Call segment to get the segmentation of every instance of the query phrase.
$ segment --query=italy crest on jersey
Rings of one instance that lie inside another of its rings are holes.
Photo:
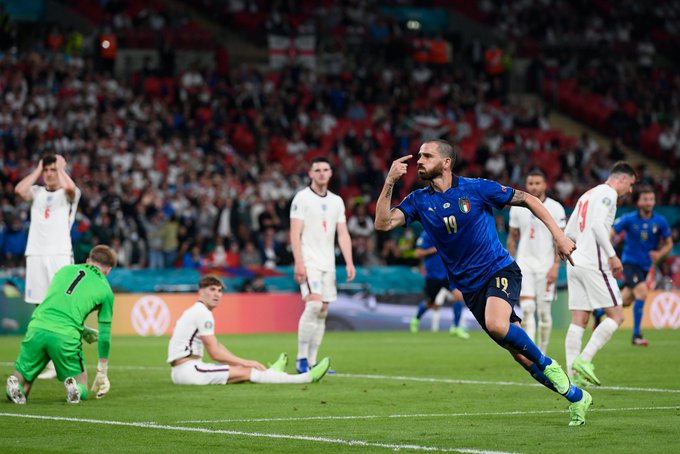
[[[459,198],[459,207],[460,211],[464,213],[468,213],[470,211],[471,207],[470,202],[468,197],[463,197]]]

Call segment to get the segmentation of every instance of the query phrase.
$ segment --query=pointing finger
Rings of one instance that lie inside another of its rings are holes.
[[[400,163],[401,163],[406,161],[412,158],[413,156],[410,154],[403,156],[400,158],[394,161]]]

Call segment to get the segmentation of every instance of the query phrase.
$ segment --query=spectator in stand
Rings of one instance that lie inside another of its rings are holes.
[[[261,267],[263,264],[262,256],[261,252],[257,249],[253,241],[247,241],[244,246],[239,255],[241,267],[242,266],[247,268],[252,267]]]
[[[371,237],[375,232],[372,218],[369,214],[365,203],[357,203],[354,208],[354,214],[349,218],[348,225],[348,229],[350,234],[353,239],[356,239],[360,237],[365,238]]]
[[[202,254],[201,249],[201,245],[197,243],[192,245],[189,251],[184,254],[182,262],[182,267],[189,269],[196,269],[200,268],[205,265],[205,260]]]

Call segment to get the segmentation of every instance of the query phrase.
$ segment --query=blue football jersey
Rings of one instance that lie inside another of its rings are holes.
[[[495,272],[512,263],[513,259],[499,241],[494,219],[493,208],[501,208],[511,201],[515,190],[490,180],[475,178],[467,178],[454,176],[451,188],[441,194],[429,187],[412,192],[397,206],[405,215],[407,224],[419,220],[435,246],[447,270],[450,282],[455,283],[458,289],[465,293],[474,291],[485,285]]]
[[[424,257],[424,262],[426,278],[444,280],[448,279],[448,273],[441,258],[437,252]],[[426,231],[423,231],[417,241],[416,246],[422,249],[429,249],[433,247],[436,247],[428,235]]]
[[[622,258],[622,263],[629,263],[638,265],[647,270],[651,267],[652,263],[649,252],[658,248],[660,240],[671,236],[670,228],[665,218],[661,215],[653,212],[651,217],[647,219],[641,217],[638,211],[625,214],[614,222],[613,229],[618,233],[626,231],[625,243]]]

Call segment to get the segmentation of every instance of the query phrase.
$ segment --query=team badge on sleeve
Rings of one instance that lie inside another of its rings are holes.
[[[462,197],[460,198],[459,199],[459,208],[461,212],[465,213],[469,213],[471,208],[470,202],[468,197]]]
[[[205,329],[212,329],[213,325],[212,321],[206,321],[204,325]]]

